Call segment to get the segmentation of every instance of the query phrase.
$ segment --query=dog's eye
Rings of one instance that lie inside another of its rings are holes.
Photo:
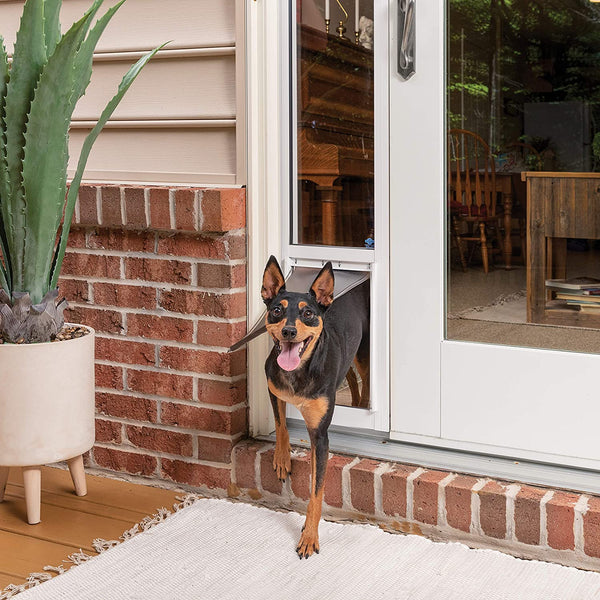
[[[314,314],[312,310],[308,309],[306,309],[303,314],[304,318],[310,319],[311,318],[312,318]]]
[[[276,306],[271,310],[271,314],[275,317],[277,317],[281,316],[282,312],[282,310],[280,306]]]

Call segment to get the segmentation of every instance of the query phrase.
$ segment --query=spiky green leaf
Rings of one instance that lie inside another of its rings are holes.
[[[45,0],[44,15],[44,27],[45,41],[47,56],[50,56],[54,51],[61,36],[60,20],[59,19],[62,0]]]
[[[97,123],[86,138],[82,147],[76,171],[68,191],[64,222],[54,261],[50,285],[50,289],[56,286],[65,252],[75,204],[83,173],[92,147],[98,136],[125,94],[148,61],[167,44],[165,43],[146,54],[135,63],[124,76],[115,95],[104,109]]]
[[[43,28],[44,6],[43,0],[27,0],[24,6],[19,29],[17,33],[9,82],[7,88],[5,115],[5,122],[7,169],[7,184],[8,192],[3,199],[6,209],[4,216],[9,250],[13,267],[13,287],[19,290],[23,283],[22,266],[24,262],[25,220],[25,202],[23,192],[21,175],[24,141],[24,134],[33,93],[46,59],[46,51]]]
[[[29,291],[34,303],[38,303],[48,290],[53,253],[66,195],[66,168],[68,160],[68,130],[74,105],[71,100],[75,86],[75,60],[92,19],[103,0],[96,0],[93,6],[61,39],[42,72],[31,107],[25,140],[25,154],[23,162],[23,184],[27,201],[25,209],[27,232],[25,240],[25,262],[23,276],[23,290]]]
[[[126,0],[122,0],[107,11],[105,15],[98,20],[82,44],[75,61],[75,68],[74,85],[72,100],[73,107],[85,92],[91,80],[92,70],[93,54],[100,37],[113,16]]]
[[[9,271],[10,260],[8,250],[8,244],[4,224],[8,216],[6,202],[8,181],[7,176],[6,151],[5,130],[5,106],[6,94],[9,76],[8,58],[3,39],[0,35],[0,249],[5,261],[5,266],[0,264],[0,269],[2,269],[3,283],[2,285],[9,293],[10,289],[10,269]]]

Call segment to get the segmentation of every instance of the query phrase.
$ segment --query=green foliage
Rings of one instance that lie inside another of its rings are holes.
[[[93,52],[104,29],[125,0],[112,7],[92,26],[93,21],[104,0],[95,0],[89,10],[61,37],[59,16],[62,0],[27,0],[24,7],[11,65],[0,36],[0,255],[0,286],[11,299],[17,293],[28,292],[34,305],[40,302],[57,284],[79,187],[92,145],[124,95],[147,62],[163,45],[147,54],[126,73],[115,95],[105,109],[96,126],[85,140],[74,177],[67,193],[68,132],[76,103],[84,93],[91,79]]]

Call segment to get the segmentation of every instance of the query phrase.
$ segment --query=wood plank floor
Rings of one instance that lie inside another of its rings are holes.
[[[89,554],[96,554],[91,544],[95,538],[118,539],[120,535],[147,516],[156,513],[158,508],[165,507],[170,510],[180,493],[101,477],[86,475],[88,495],[84,497],[75,496],[69,472],[56,468],[44,467],[42,471],[42,493],[41,524],[28,525],[26,521],[23,483],[20,469],[11,469],[4,502],[0,502],[0,591],[10,584],[22,584],[31,572],[42,572],[45,565],[58,566],[69,556],[80,549]]]

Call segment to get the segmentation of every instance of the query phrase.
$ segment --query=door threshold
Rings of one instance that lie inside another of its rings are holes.
[[[330,452],[353,455],[380,460],[400,463],[467,474],[484,478],[491,478],[595,494],[600,494],[600,472],[589,469],[565,466],[516,458],[425,445],[391,440],[386,433],[368,432],[347,428],[336,427],[329,430]],[[303,447],[311,446],[304,422],[295,419],[287,419],[291,445]],[[275,433],[258,437],[262,440],[275,441]]]

